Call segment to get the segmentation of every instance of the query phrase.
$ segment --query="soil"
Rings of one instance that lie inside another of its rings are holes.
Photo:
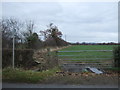
[[[77,73],[63,72],[57,72],[56,75],[53,76],[46,79],[43,83],[46,84],[71,84],[86,85],[118,85],[118,78],[119,80],[118,75],[118,73],[116,72],[117,73],[110,71],[107,72],[103,74],[97,74],[88,72],[82,73]]]

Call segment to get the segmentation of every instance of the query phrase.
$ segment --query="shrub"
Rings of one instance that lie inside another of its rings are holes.
[[[33,58],[33,50],[31,49],[15,49],[15,66],[18,67],[30,67],[34,61]],[[12,49],[3,49],[2,52],[2,65],[3,69],[5,67],[11,66],[12,64],[12,57],[13,59],[12,52],[13,52]]]
[[[42,51],[36,51],[33,56],[33,57],[35,61],[40,63],[38,67],[39,67],[39,71],[45,70],[48,69],[53,68],[57,66],[58,66],[58,59],[56,51],[50,51],[49,47],[46,52]]]
[[[114,66],[116,67],[120,67],[120,46],[116,47],[115,47],[113,51],[114,59]]]

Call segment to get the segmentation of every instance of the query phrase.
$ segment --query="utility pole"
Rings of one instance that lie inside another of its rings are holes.
[[[14,46],[15,36],[13,34],[13,58],[12,65],[14,70],[14,48],[15,44]]]
[[[15,63],[15,34],[16,30],[14,28],[13,33],[13,58],[12,65],[14,70],[15,65],[14,61]]]

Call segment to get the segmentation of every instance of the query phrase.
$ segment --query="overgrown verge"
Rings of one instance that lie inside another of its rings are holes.
[[[54,75],[58,70],[59,72],[59,68],[57,67],[55,67],[55,68],[40,72],[38,72],[30,70],[26,70],[18,68],[13,69],[11,68],[7,68],[3,69],[2,76],[3,82],[20,82],[23,83],[21,82],[28,83],[38,83],[43,82],[46,78],[50,78],[49,77]]]
[[[55,48],[51,47],[46,47],[45,49],[37,50],[35,51],[33,57],[35,61],[39,63],[39,65],[37,67],[39,68],[39,72],[40,71],[48,69],[53,68],[57,66],[58,66],[58,61],[57,50],[64,49],[62,48],[66,48],[69,46],[64,46],[66,47],[53,47]]]
[[[11,82],[28,83],[33,83],[50,84],[86,84],[84,85],[88,84],[92,84],[90,85],[97,84],[113,84],[111,85],[115,84],[115,86],[118,82],[118,77],[117,73],[112,73],[114,72],[102,74],[99,75],[91,72],[74,73],[68,72],[64,72],[59,69],[59,67],[55,67],[55,68],[40,72],[32,71],[33,70],[28,70],[18,69],[20,68],[13,69],[9,68],[3,69],[3,82]]]

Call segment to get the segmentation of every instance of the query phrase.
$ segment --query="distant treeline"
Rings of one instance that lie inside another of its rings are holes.
[[[120,45],[120,43],[109,42],[107,43],[90,43],[84,42],[80,43],[79,42],[75,43],[69,43],[72,45]]]

